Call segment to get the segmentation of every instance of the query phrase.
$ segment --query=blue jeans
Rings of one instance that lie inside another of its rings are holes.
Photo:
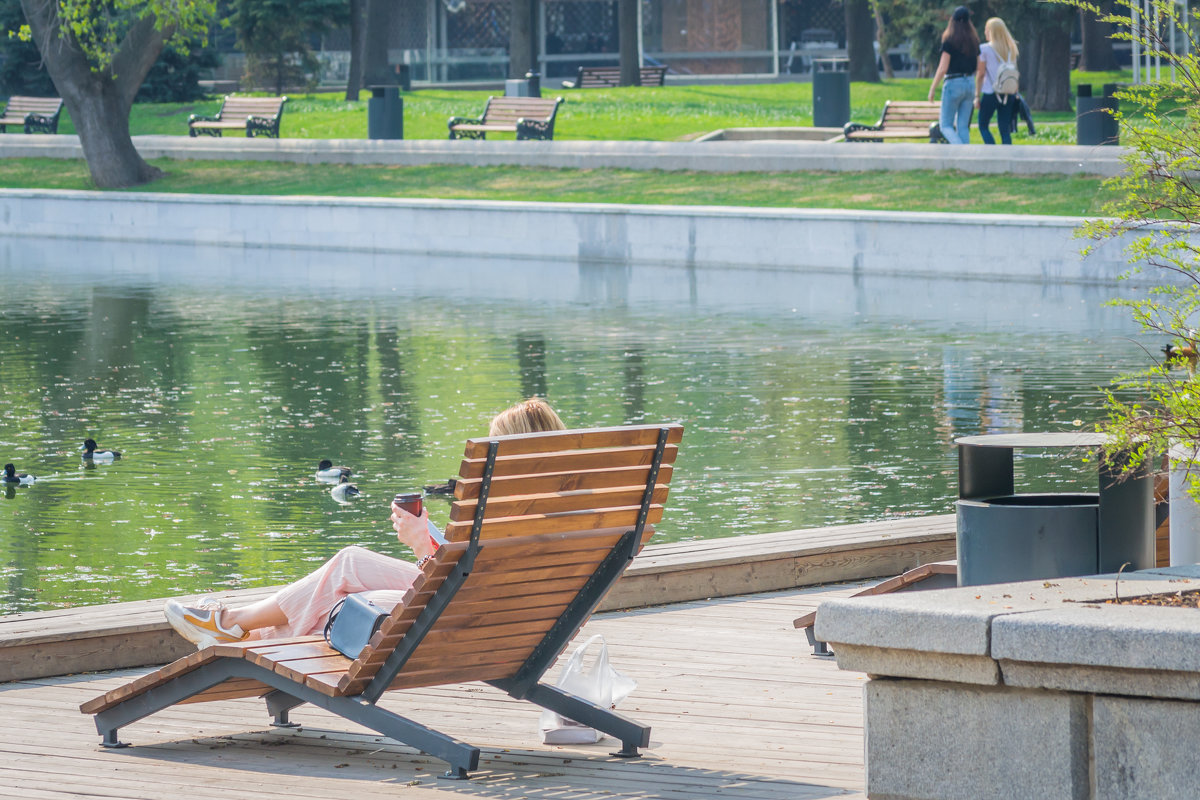
[[[994,114],[997,116],[1000,135],[1002,143],[1006,145],[1011,145],[1012,115],[1015,104],[1015,98],[1011,96],[1004,96],[1004,102],[1000,102],[1000,98],[995,93],[984,93],[981,97],[980,107],[979,128],[981,136],[985,144],[996,144],[989,128],[990,122]]]
[[[946,79],[943,83],[939,126],[943,135],[950,144],[964,144],[969,143],[970,121],[973,110],[974,94],[974,74]]]

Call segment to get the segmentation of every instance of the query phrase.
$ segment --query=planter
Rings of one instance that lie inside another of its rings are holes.
[[[865,716],[867,795],[895,800],[997,800],[1020,797],[1129,800],[1192,797],[1200,793],[1200,775],[1195,768],[1194,743],[1200,739],[1200,614],[1196,609],[1103,603],[1118,593],[1124,598],[1200,588],[1200,566],[1153,569],[1121,576],[1107,575],[826,600],[817,611],[815,635],[832,646],[840,668],[867,673]]]

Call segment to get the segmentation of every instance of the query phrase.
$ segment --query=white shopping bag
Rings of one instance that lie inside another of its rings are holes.
[[[613,708],[636,688],[637,682],[615,670],[610,664],[606,645],[602,635],[596,634],[577,648],[568,660],[556,685],[564,691],[605,708]],[[604,736],[600,731],[563,717],[553,711],[545,710],[540,717],[540,727],[543,744],[577,744],[598,742]],[[584,663],[588,651],[596,642],[600,645],[589,667]]]

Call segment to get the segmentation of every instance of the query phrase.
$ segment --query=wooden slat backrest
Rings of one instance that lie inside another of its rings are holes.
[[[929,123],[938,122],[940,117],[940,103],[934,102],[912,101],[887,101],[880,124],[885,128],[892,127],[915,127],[922,124],[927,127]]]
[[[483,117],[484,124],[514,124],[518,119],[549,120],[556,112],[557,100],[549,98],[517,97],[493,97],[489,98]]]
[[[581,67],[576,82],[576,88],[617,87],[620,82],[620,68],[609,66],[597,66],[593,67]],[[666,67],[660,66],[645,66],[639,68],[639,81],[642,86],[663,86]]]
[[[272,117],[280,115],[287,97],[246,97],[226,96],[218,115],[224,120],[231,120],[236,121],[239,117],[252,116]]]
[[[449,669],[455,681],[504,679],[517,671],[625,533],[634,529],[648,477],[648,467],[602,467],[603,459],[623,458],[632,452],[641,460],[648,445],[652,450],[662,428],[667,430],[663,462],[673,459],[682,436],[682,426],[668,425],[560,432],[468,441],[446,533],[449,541],[425,567],[424,578],[411,600],[393,613],[337,685],[342,694],[360,693],[412,626],[467,549],[477,503],[481,466],[478,454],[497,441],[497,471],[503,463],[510,479],[507,486],[498,478],[491,486],[480,533],[480,546],[468,577],[392,683],[392,689],[444,683]],[[638,548],[648,540],[666,502],[672,469],[658,472],[647,524]],[[602,457],[595,468],[577,472],[566,489],[555,489],[567,471],[560,466],[593,453]]]
[[[29,113],[53,116],[60,111],[63,101],[59,98],[20,96],[13,95],[5,107],[3,116],[14,117],[23,117]]]

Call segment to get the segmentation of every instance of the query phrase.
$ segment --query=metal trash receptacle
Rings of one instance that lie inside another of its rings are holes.
[[[540,74],[536,72],[527,72],[524,78],[510,79],[506,79],[505,84],[505,96],[512,97],[540,97]]]
[[[1118,99],[1112,95],[1116,89],[1116,84],[1104,84],[1102,97],[1093,96],[1091,84],[1079,84],[1077,88],[1076,106],[1077,118],[1077,144],[1090,146],[1105,145],[1119,145],[1119,125],[1112,113],[1119,109]]]
[[[850,86],[849,73],[837,59],[814,59],[814,71],[812,77],[813,103],[813,123],[815,127],[842,128],[850,119]],[[817,61],[828,61],[830,69],[822,69],[818,67]]]
[[[1067,494],[1020,494],[981,499],[967,499],[956,501],[958,574],[959,585],[967,586],[1095,574],[1098,570],[1099,495],[1094,493]]]
[[[399,95],[399,87],[394,85],[375,85],[369,87],[373,95],[368,101],[368,139],[394,140],[403,139],[403,99]]]

